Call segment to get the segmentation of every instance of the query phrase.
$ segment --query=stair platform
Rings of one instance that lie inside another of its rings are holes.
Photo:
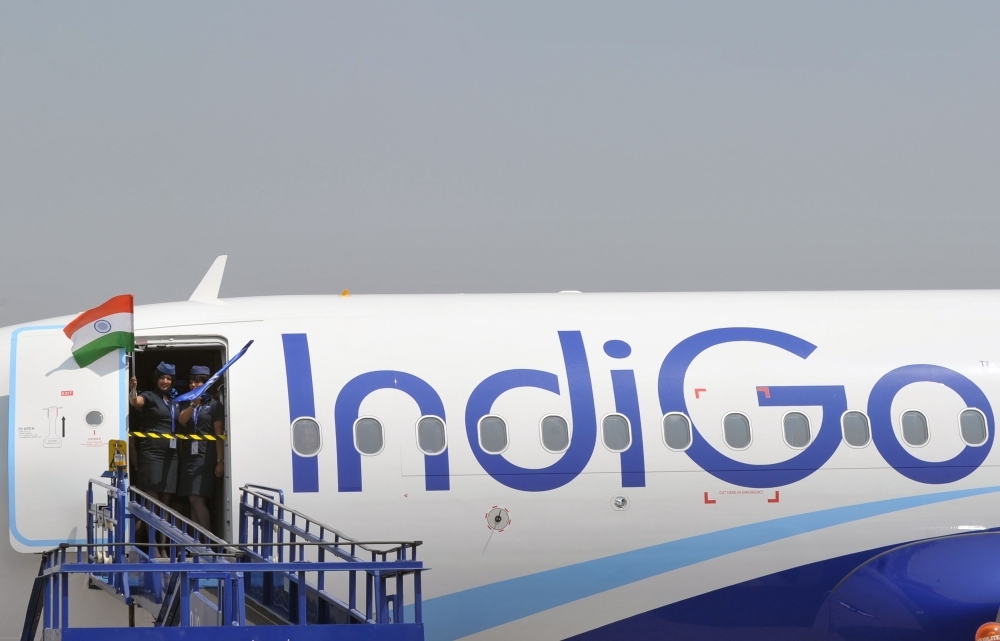
[[[21,641],[34,641],[40,628],[43,641],[139,640],[284,641],[342,640],[347,641],[422,641],[421,574],[428,569],[416,557],[420,541],[358,541],[287,506],[281,489],[250,485],[241,488],[239,541],[235,543],[224,541],[129,484],[121,468],[90,481],[87,493],[87,544],[64,544],[44,554],[26,615]],[[130,608],[130,620],[134,626],[134,607],[142,607],[154,617],[154,628],[71,628],[69,577],[75,574],[87,575],[91,587],[105,590]]]

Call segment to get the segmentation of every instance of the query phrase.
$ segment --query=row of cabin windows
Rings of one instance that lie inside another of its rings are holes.
[[[447,442],[445,424],[440,418],[433,416],[424,416],[419,419],[416,426],[416,435],[418,447],[425,455],[436,455],[441,453],[447,448]],[[374,455],[380,453],[384,446],[384,432],[382,423],[376,417],[362,417],[355,422],[355,446],[360,453],[367,455]]]
[[[489,415],[480,419],[478,426],[480,446],[486,453],[499,454],[505,451],[509,444],[507,424],[503,418],[495,415]],[[629,420],[623,415],[615,413],[605,416],[602,420],[601,429],[602,441],[605,447],[612,452],[623,452],[631,446],[631,430]],[[547,415],[539,422],[541,442],[544,449],[553,453],[563,453],[569,446],[570,440],[569,425],[564,417],[557,415]]]
[[[419,418],[416,427],[417,446],[425,455],[441,454],[447,446],[445,423],[434,415]],[[480,445],[486,453],[499,454],[505,451],[510,443],[506,421],[500,416],[488,415],[479,420],[478,429]],[[671,450],[684,451],[692,444],[692,426],[689,417],[681,413],[667,413],[661,421],[663,443]],[[604,446],[611,452],[623,452],[631,446],[631,429],[629,419],[620,413],[605,415],[601,423],[601,435]],[[380,453],[384,446],[384,430],[381,421],[373,417],[360,417],[354,425],[355,446],[360,453],[371,456]],[[552,453],[563,453],[570,445],[570,430],[566,419],[558,415],[547,415],[539,422],[542,447]],[[782,417],[782,433],[785,443],[792,449],[803,449],[812,442],[811,422],[804,413],[792,411]],[[752,444],[752,429],[749,417],[734,411],[723,418],[723,438],[728,447],[735,450],[746,450]],[[851,447],[859,448],[867,446],[871,440],[870,421],[865,413],[858,411],[848,411],[841,418],[843,439]],[[926,416],[918,410],[906,410],[900,418],[902,440],[912,447],[925,446],[931,437]],[[968,408],[959,413],[960,436],[968,446],[984,445],[988,437],[985,415],[978,409]],[[297,419],[293,426],[293,444],[300,455],[312,456],[319,451],[319,427],[314,419]]]
[[[439,417],[425,416],[418,420],[416,428],[417,445],[421,452],[428,455],[441,454],[447,446],[445,424]],[[380,420],[373,417],[360,417],[354,424],[354,435],[355,447],[363,455],[375,455],[381,452],[384,446],[384,429]],[[509,444],[508,428],[505,420],[500,416],[488,415],[479,420],[478,430],[480,445],[486,453],[499,454],[506,450]],[[570,441],[569,425],[564,417],[557,415],[546,415],[540,423],[540,434],[543,447],[553,453],[562,453],[568,448]],[[629,420],[621,414],[610,414],[602,420],[602,441],[611,452],[623,452],[631,446],[631,432]],[[320,450],[319,426],[313,418],[302,418],[295,421],[292,426],[293,446],[298,455],[313,456]]]
[[[788,412],[782,419],[782,432],[785,443],[793,449],[803,449],[811,443],[812,437],[809,417],[799,412]],[[859,448],[867,446],[871,439],[870,421],[867,415],[859,411],[848,411],[840,418],[844,441],[851,447]],[[726,445],[735,450],[747,449],[753,440],[750,421],[744,414],[734,412],[726,415],[723,420],[723,434]],[[967,445],[976,446],[984,444],[988,437],[987,421],[984,414],[979,409],[967,408],[959,414],[959,425],[961,438]],[[901,436],[904,442],[913,447],[922,447],[929,441],[930,433],[926,416],[918,410],[907,410],[900,415]],[[664,441],[670,449],[683,450],[691,443],[690,421],[684,414],[671,414],[664,417],[663,424]]]
[[[425,454],[434,455],[442,453],[447,447],[446,429],[443,420],[434,416],[424,416],[419,419],[416,426],[416,438],[419,449]],[[356,449],[363,455],[377,455],[383,450],[385,441],[383,425],[379,419],[372,417],[361,417],[354,423],[354,440]],[[292,445],[295,452],[301,456],[315,456],[320,451],[322,444],[321,428],[314,418],[304,417],[295,420],[292,424]]]

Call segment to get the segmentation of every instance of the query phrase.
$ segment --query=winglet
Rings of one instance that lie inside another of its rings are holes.
[[[197,301],[204,302],[217,300],[227,260],[227,255],[222,255],[217,257],[189,299],[191,301]]]

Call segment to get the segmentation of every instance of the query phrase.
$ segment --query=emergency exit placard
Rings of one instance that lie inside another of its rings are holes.
[[[85,495],[88,480],[99,476],[107,467],[107,443],[112,439],[126,439],[126,404],[127,366],[123,349],[110,353],[85,368],[78,367],[71,354],[72,344],[59,327],[30,327],[17,330],[12,335],[9,434],[9,515],[11,544],[17,550],[27,552],[51,548],[63,542],[86,541]]]

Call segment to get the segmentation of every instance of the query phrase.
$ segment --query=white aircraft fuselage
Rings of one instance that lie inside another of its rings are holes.
[[[894,545],[1000,527],[1000,479],[992,404],[1000,403],[1000,291],[904,292],[315,296],[269,297],[148,305],[135,308],[135,333],[139,345],[225,345],[230,355],[252,339],[253,347],[227,372],[227,473],[231,507],[245,482],[284,488],[288,504],[359,539],[421,540],[420,557],[431,569],[423,583],[427,640],[649,636],[653,638],[700,638],[726,630],[779,639],[832,639],[823,598],[857,566]],[[8,404],[8,488],[11,542],[0,550],[5,598],[0,629],[14,639],[38,562],[29,553],[81,535],[69,525],[83,519],[83,485],[46,466],[44,438],[26,439],[9,373],[1,372],[0,394]],[[32,331],[55,334],[69,316],[0,329],[0,359]],[[95,448],[122,434],[117,422],[61,438],[63,450]],[[106,595],[95,594],[79,617],[107,621],[121,607]],[[314,419],[321,438],[295,437],[295,419]],[[969,601],[988,612],[996,595],[970,591]],[[43,513],[56,505],[71,516],[49,523]]]

